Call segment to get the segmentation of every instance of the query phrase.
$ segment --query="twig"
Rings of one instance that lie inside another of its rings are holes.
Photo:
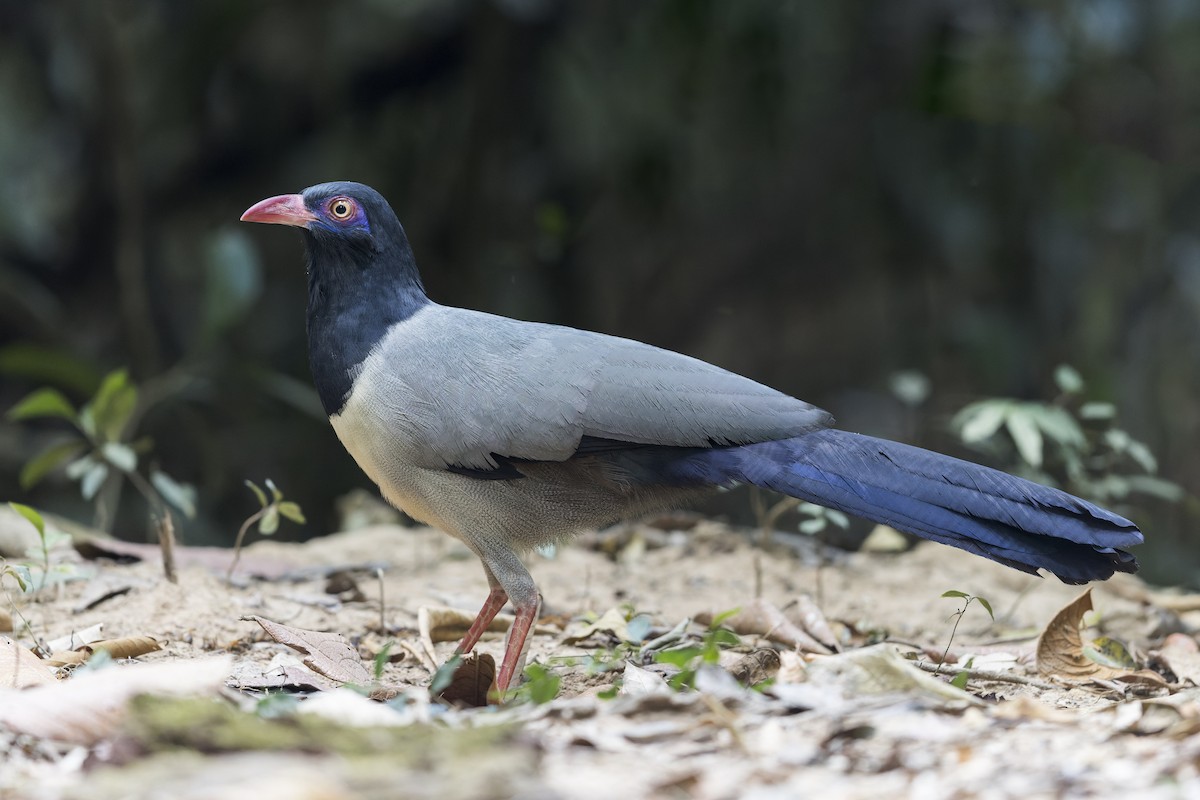
[[[165,576],[173,585],[178,583],[174,553],[175,536],[172,515],[169,510],[161,517],[154,517],[158,531],[159,542],[162,555]]]
[[[375,573],[379,586],[379,628],[381,635],[386,635],[387,630],[385,608],[386,608],[385,599],[384,570],[381,568],[376,568]]]
[[[239,530],[235,540],[233,559],[226,575],[226,582],[229,583],[240,559],[241,548],[245,535],[250,527],[256,522],[265,514],[267,507],[264,507],[254,513],[245,520]]]
[[[1059,688],[1051,684],[1010,673],[997,672],[988,670],[982,670],[971,668],[957,670],[959,673],[966,672],[969,679],[998,682],[1003,682],[1026,685],[1045,690],[1053,690]],[[927,672],[937,674],[941,666],[922,661],[914,661],[915,666]]]

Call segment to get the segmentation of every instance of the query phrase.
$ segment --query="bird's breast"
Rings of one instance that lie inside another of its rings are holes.
[[[384,498],[416,520],[445,529],[445,523],[433,510],[429,499],[428,470],[418,466],[414,457],[414,443],[406,435],[408,427],[392,405],[376,395],[356,387],[339,413],[330,416],[331,424],[343,445],[359,466],[379,488]]]

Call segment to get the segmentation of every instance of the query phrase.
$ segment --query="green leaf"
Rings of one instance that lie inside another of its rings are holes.
[[[946,598],[957,598],[964,599],[971,596],[967,593],[959,590],[947,590],[941,594],[941,597]]]
[[[693,646],[690,646],[681,648],[661,651],[655,654],[654,659],[656,663],[662,663],[675,666],[682,669],[686,667],[698,658],[702,656],[703,652],[701,648]]]
[[[970,405],[957,414],[954,422],[958,423],[960,438],[966,445],[986,440],[995,434],[1004,422],[1007,414],[1012,405],[1010,400],[986,400]]]
[[[834,509],[826,509],[825,516],[829,522],[840,528],[845,529],[849,527],[849,520],[846,514]]]
[[[130,472],[136,469],[138,458],[136,453],[130,446],[114,441],[110,441],[103,444],[100,449],[101,456],[111,465],[124,472]]]
[[[1057,385],[1062,392],[1066,394],[1078,394],[1083,391],[1085,384],[1079,372],[1069,365],[1063,364],[1056,368],[1054,377]]]
[[[549,702],[555,698],[558,694],[562,679],[556,674],[537,664],[530,664],[524,671],[529,680],[525,688],[531,701],[538,705]]]
[[[280,519],[278,506],[274,505],[270,505],[265,510],[258,524],[258,531],[264,535],[272,535],[278,530]]]
[[[219,334],[241,321],[251,309],[261,294],[263,286],[261,267],[256,250],[248,234],[240,229],[227,225],[216,232],[209,243],[204,285],[202,334],[206,342],[215,341]]]
[[[383,645],[375,656],[373,662],[373,676],[376,683],[381,682],[386,665],[388,662],[391,650],[396,642],[389,640]]]
[[[87,405],[96,435],[106,441],[120,441],[124,430],[137,405],[137,389],[129,380],[127,370],[119,369],[108,374],[104,379],[96,395]]]
[[[283,500],[283,493],[279,490],[271,479],[267,477],[265,484],[271,493],[275,503],[277,503]]]
[[[95,392],[101,380],[101,375],[92,364],[61,349],[30,344],[14,344],[0,349],[0,373],[24,378],[33,382],[45,383],[89,396]]]
[[[1038,468],[1042,465],[1043,442],[1042,434],[1029,413],[1022,407],[1012,407],[1005,419],[1007,430],[1012,437],[1023,460],[1032,467]]]
[[[1131,475],[1124,478],[1128,490],[1157,497],[1168,502],[1179,502],[1185,495],[1184,489],[1178,484],[1158,477],[1146,475]]]
[[[40,537],[44,538],[46,533],[44,521],[40,513],[31,507],[26,505],[14,502],[8,502],[10,508],[30,522],[36,529]]]
[[[1045,435],[1065,447],[1083,451],[1087,450],[1087,439],[1077,421],[1065,410],[1059,407],[1036,403],[1029,403],[1022,406]]]
[[[816,517],[800,522],[798,527],[801,532],[808,535],[813,535],[822,531],[827,525],[827,520],[823,517]]]
[[[961,690],[965,690],[968,684],[969,678],[969,671],[963,670],[956,674],[950,682],[951,685]]]
[[[160,470],[153,470],[150,474],[150,481],[152,485],[162,498],[166,502],[181,512],[189,519],[195,518],[197,511],[196,507],[197,493],[194,486],[179,482]]]
[[[1124,644],[1118,640],[1102,636],[1083,646],[1082,651],[1083,655],[1095,663],[1115,669],[1136,670],[1140,667]]]
[[[1158,464],[1156,459],[1148,447],[1142,442],[1131,438],[1126,449],[1126,454],[1137,463],[1145,472],[1153,474],[1157,472],[1158,468]]]
[[[922,373],[914,370],[904,370],[892,374],[889,380],[889,387],[893,395],[904,404],[914,408],[920,405],[929,397],[931,390],[931,383],[929,378]]]
[[[32,487],[42,480],[45,476],[65,462],[77,455],[86,448],[86,444],[80,440],[62,442],[51,446],[27,462],[22,468],[19,475],[19,484],[21,488],[26,490]]]
[[[299,505],[292,501],[285,501],[278,504],[278,511],[280,515],[298,524],[305,524],[306,520]]]
[[[1080,417],[1085,420],[1113,420],[1116,416],[1117,410],[1114,404],[1106,402],[1088,402],[1081,406],[1078,413]]]
[[[720,647],[734,647],[739,645],[741,641],[737,634],[725,628],[718,628],[711,631],[708,637],[709,642]]]
[[[437,669],[431,681],[429,688],[430,695],[435,697],[440,694],[449,687],[457,670],[462,662],[462,655],[455,653],[447,662]]]
[[[628,621],[626,628],[626,640],[633,643],[639,643],[645,640],[651,629],[651,619],[649,615],[643,614],[638,614]]]
[[[292,716],[298,710],[300,699],[290,693],[279,691],[281,692],[270,692],[263,697],[255,704],[254,713],[259,717],[265,719],[274,719]]]
[[[265,508],[269,503],[266,494],[255,484],[248,479],[244,481],[245,485],[252,490],[259,502],[261,507]]]
[[[975,599],[984,609],[990,617],[994,622],[995,618],[992,606],[988,600],[981,596],[976,596]]]
[[[715,615],[710,625],[710,630],[716,630],[727,620],[737,615],[741,611],[740,607],[736,607]]]
[[[74,407],[60,391],[50,388],[42,388],[33,392],[20,401],[7,412],[7,418],[14,421],[47,417],[57,417],[73,421],[77,420],[77,413]]]
[[[0,576],[7,574],[12,576],[17,583],[19,588],[23,592],[28,592],[33,588],[34,584],[31,571],[27,564],[4,564],[0,566]]]
[[[65,470],[66,476],[72,480],[79,480],[94,466],[99,463],[92,454],[88,454],[68,464]]]
[[[109,466],[105,463],[99,462],[92,465],[83,475],[81,481],[81,492],[84,499],[91,501],[96,495],[109,475]]]
[[[618,696],[620,689],[619,685],[614,685],[609,688],[601,691],[596,694],[596,697],[602,700],[610,700],[614,699]]]

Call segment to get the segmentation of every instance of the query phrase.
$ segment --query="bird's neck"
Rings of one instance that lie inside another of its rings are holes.
[[[332,270],[310,260],[307,323],[310,365],[315,385],[326,413],[331,416],[341,411],[348,397],[357,368],[391,327],[403,322],[429,303],[410,252],[407,257]]]

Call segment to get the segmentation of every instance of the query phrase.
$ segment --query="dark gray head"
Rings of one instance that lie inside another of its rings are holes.
[[[255,204],[242,215],[242,221],[281,224],[300,228],[304,236],[308,259],[309,296],[307,313],[310,365],[325,408],[331,414],[340,409],[351,386],[349,374],[394,325],[408,318],[429,303],[404,230],[387,201],[377,191],[361,183],[339,181],[311,186],[300,193],[272,197]]]

